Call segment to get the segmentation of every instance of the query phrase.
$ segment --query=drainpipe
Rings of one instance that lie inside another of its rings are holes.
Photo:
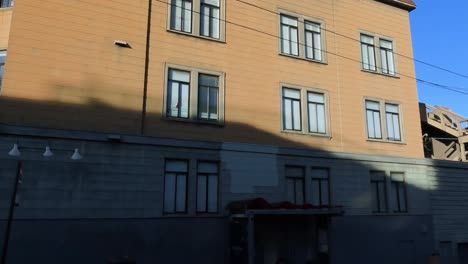
[[[151,26],[152,8],[152,4],[153,0],[148,0],[148,6],[147,25],[146,42],[145,61],[144,82],[143,92],[141,122],[141,129],[139,133],[144,134],[145,130],[145,126],[147,107],[147,97],[148,79],[149,61],[151,32]]]

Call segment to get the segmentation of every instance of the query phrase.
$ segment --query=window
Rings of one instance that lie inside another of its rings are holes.
[[[218,99],[219,77],[215,76],[203,74],[199,74],[199,86],[198,105],[198,109],[199,119],[208,120],[218,120]]]
[[[453,249],[452,242],[450,241],[439,241],[440,262],[440,263],[449,264],[454,264],[455,262],[454,254]]]
[[[396,172],[392,172],[391,175],[391,183],[393,206],[395,212],[407,212],[407,203],[406,186],[405,182],[404,175],[403,173]]]
[[[200,30],[200,34],[205,36],[218,39],[220,32],[220,0],[201,0],[201,7]]]
[[[320,61],[322,60],[321,35],[321,31],[320,24],[312,22],[306,21],[304,22],[305,34],[306,57],[307,58]]]
[[[281,49],[282,53],[298,56],[299,54],[299,45],[298,26],[298,22],[297,18],[294,18],[283,15],[281,15],[281,36],[282,42]]]
[[[384,140],[390,142],[402,142],[402,136],[400,124],[400,108],[399,104],[391,102],[385,102],[385,100],[377,99],[371,99],[365,100],[366,116],[367,136],[369,139]],[[385,113],[385,116],[381,117],[381,113]],[[382,131],[382,127],[387,128]]]
[[[372,71],[376,71],[375,51],[374,44],[374,37],[362,34],[361,35],[361,47],[362,61],[362,65],[363,69]]]
[[[307,95],[308,104],[309,126],[309,132],[314,133],[326,134],[326,126],[325,105],[325,101],[324,94],[313,92],[308,92]]]
[[[329,182],[329,170],[326,168],[312,168],[312,175],[311,182],[312,186],[311,197],[312,197],[311,204],[317,206],[330,205]]]
[[[371,179],[371,191],[372,211],[375,213],[382,213],[387,212],[387,198],[386,187],[385,172],[377,171],[372,171],[371,173],[370,171]]]
[[[366,110],[367,130],[368,138],[375,139],[382,139],[381,127],[380,118],[380,107],[379,102],[372,101],[366,100]]]
[[[304,179],[305,175],[305,171],[304,167],[294,166],[286,166],[286,175],[287,195],[287,199],[292,203],[300,205],[304,204],[305,198]]]
[[[186,32],[192,32],[192,0],[172,0],[171,5],[171,12],[170,27],[171,29]]]
[[[197,170],[197,212],[206,213],[214,213],[218,212],[218,162],[199,162]]]
[[[0,0],[0,8],[2,8],[13,7],[14,3],[14,0]]]
[[[6,58],[7,52],[6,50],[0,50],[0,87],[2,86],[2,82],[4,74],[4,70]]]
[[[300,90],[285,88],[283,90],[283,128],[286,130],[293,130],[300,131],[302,130],[301,121],[301,99]]]
[[[167,86],[164,104],[165,114],[166,117],[172,119],[220,124],[224,124],[224,74],[217,72],[201,70],[187,67],[167,65]]]
[[[323,23],[315,19],[305,17],[300,15],[285,11],[282,11],[280,17],[280,50],[281,54],[288,55],[303,59],[319,62],[325,62],[325,55],[324,42],[322,34]]]
[[[164,213],[185,213],[187,209],[187,188],[188,166],[188,161],[182,160],[166,160],[165,167],[164,190]]]
[[[361,57],[362,69],[383,74],[388,75],[396,75],[396,69],[394,57],[394,46],[392,41],[386,38],[382,38],[379,36],[373,36],[370,34],[361,34]],[[375,52],[376,48],[376,42],[378,45],[378,49],[380,52],[380,56],[376,56]]]
[[[391,41],[380,39],[380,49],[381,57],[382,73],[393,75],[395,74],[394,60],[393,53],[393,45]]]
[[[386,118],[387,132],[387,136],[388,140],[396,141],[400,141],[401,139],[400,130],[399,113],[399,109],[398,105],[392,104],[385,104]]]
[[[190,72],[177,70],[173,69],[169,69],[168,84],[168,97],[167,112],[167,116],[172,117],[185,118],[189,118],[189,104],[190,76]]]
[[[281,98],[282,112],[282,129],[285,131],[291,131],[305,134],[320,135],[326,136],[330,134],[327,104],[327,93],[324,91],[316,89],[311,89],[288,84],[284,84],[281,88],[282,100]]]
[[[169,9],[168,21],[169,20],[167,29],[174,32],[177,32],[210,39],[224,41],[225,23],[224,16],[224,8],[225,0],[167,0],[171,2]]]

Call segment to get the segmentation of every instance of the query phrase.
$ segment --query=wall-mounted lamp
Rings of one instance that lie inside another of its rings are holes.
[[[45,148],[45,150],[43,154],[44,157],[50,157],[54,155],[54,154],[51,150],[49,145],[48,144]]]
[[[8,153],[8,155],[13,156],[21,156],[21,152],[19,151],[18,144],[15,143],[12,148]]]
[[[114,45],[125,48],[132,48],[130,44],[129,43],[129,42],[122,40],[115,40],[114,43]]]
[[[8,153],[8,155],[17,157],[21,156],[21,151],[20,153],[19,147],[17,143],[15,143],[12,148]],[[45,148],[45,150],[42,155],[44,157],[50,157],[56,155],[52,151],[49,145],[48,144]],[[78,148],[75,148],[73,153],[70,159],[75,160],[79,160],[83,158],[81,154],[79,152]]]
[[[82,159],[82,156],[79,152],[78,148],[75,148],[73,155],[71,157],[72,160],[78,160]]]

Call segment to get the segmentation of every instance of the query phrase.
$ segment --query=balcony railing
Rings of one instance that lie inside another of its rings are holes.
[[[0,8],[2,8],[13,7],[14,1],[15,0],[0,0]]]

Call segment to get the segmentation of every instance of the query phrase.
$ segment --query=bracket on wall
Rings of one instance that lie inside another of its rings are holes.
[[[116,40],[114,41],[114,45],[115,45],[119,47],[128,48],[132,48],[130,44],[129,43],[129,42],[122,40]]]

